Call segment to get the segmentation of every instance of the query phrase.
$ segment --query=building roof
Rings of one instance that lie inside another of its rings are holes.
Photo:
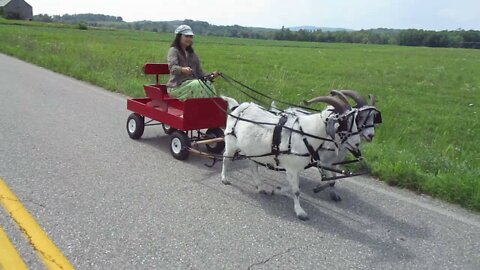
[[[6,6],[9,2],[14,1],[12,0],[0,0],[0,7],[2,7]],[[26,2],[26,1],[22,1],[25,2],[28,6],[32,6]]]
[[[11,0],[0,0],[0,7],[2,7],[9,3]]]

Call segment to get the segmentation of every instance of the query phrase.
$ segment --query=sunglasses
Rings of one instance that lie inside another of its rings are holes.
[[[193,38],[193,35],[183,35],[187,38]]]

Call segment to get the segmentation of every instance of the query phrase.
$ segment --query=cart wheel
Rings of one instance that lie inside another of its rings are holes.
[[[170,126],[163,123],[162,122],[162,127],[165,133],[165,134],[170,135],[177,129],[173,128]]]
[[[171,153],[174,158],[179,160],[183,160],[187,159],[190,153],[188,149],[185,148],[190,146],[190,139],[184,132],[177,130],[175,130],[171,135],[171,140],[170,149]]]
[[[206,146],[208,151],[212,153],[219,154],[223,152],[225,147],[225,142],[221,141],[223,142],[219,142],[208,144]],[[211,128],[206,131],[206,137],[210,139],[213,138],[219,138],[224,137],[224,133],[222,129],[218,128]]]
[[[126,126],[127,128],[128,135],[133,139],[138,139],[143,135],[144,129],[144,117],[136,113],[133,113],[128,117]]]

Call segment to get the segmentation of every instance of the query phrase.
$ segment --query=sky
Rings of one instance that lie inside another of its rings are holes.
[[[459,28],[480,30],[480,0],[459,0],[455,1],[439,0],[292,0],[185,0],[181,1],[169,0],[137,0],[133,1],[95,0],[70,0],[66,1],[52,0],[26,0],[33,8],[34,14],[46,13],[50,15],[56,15],[86,13],[97,13],[122,17],[126,21],[135,21],[142,20],[161,21],[191,19],[204,21],[218,25],[236,25],[275,28],[299,26],[338,27],[357,30],[375,28],[386,28],[405,29],[412,28],[434,30],[454,30]]]

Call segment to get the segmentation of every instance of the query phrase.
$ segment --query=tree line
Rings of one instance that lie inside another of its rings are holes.
[[[273,39],[282,40],[310,41],[317,42],[363,43],[366,44],[393,44],[407,46],[445,47],[464,48],[480,48],[480,31],[470,30],[467,31],[460,29],[452,31],[435,31],[411,29],[405,30],[383,29],[374,29],[346,32],[348,31],[324,32],[320,30],[310,31],[303,30],[295,31],[291,31],[282,27],[282,30],[274,32]]]
[[[459,29],[451,31],[437,31],[410,29],[406,30],[386,29],[374,29],[355,31],[341,31],[303,30],[293,31],[288,28],[283,27],[279,30],[275,29],[251,27],[245,27],[237,25],[227,26],[212,25],[205,21],[183,20],[154,22],[156,21],[146,21],[126,22],[120,17],[98,14],[79,14],[71,15],[67,14],[50,16],[46,14],[34,15],[34,20],[47,22],[80,23],[83,25],[121,29],[127,29],[143,31],[164,32],[173,32],[176,27],[181,24],[187,24],[191,26],[197,34],[231,37],[261,39],[285,40],[319,42],[354,43],[373,44],[393,44],[407,46],[445,47],[462,48],[480,48],[480,31]]]
[[[71,14],[57,15],[53,15],[51,16],[47,14],[42,14],[34,15],[33,20],[45,22],[56,22],[69,23],[92,22],[123,22],[123,18],[121,17],[107,15],[101,14],[94,14],[88,13],[86,14],[77,14],[69,15]]]

